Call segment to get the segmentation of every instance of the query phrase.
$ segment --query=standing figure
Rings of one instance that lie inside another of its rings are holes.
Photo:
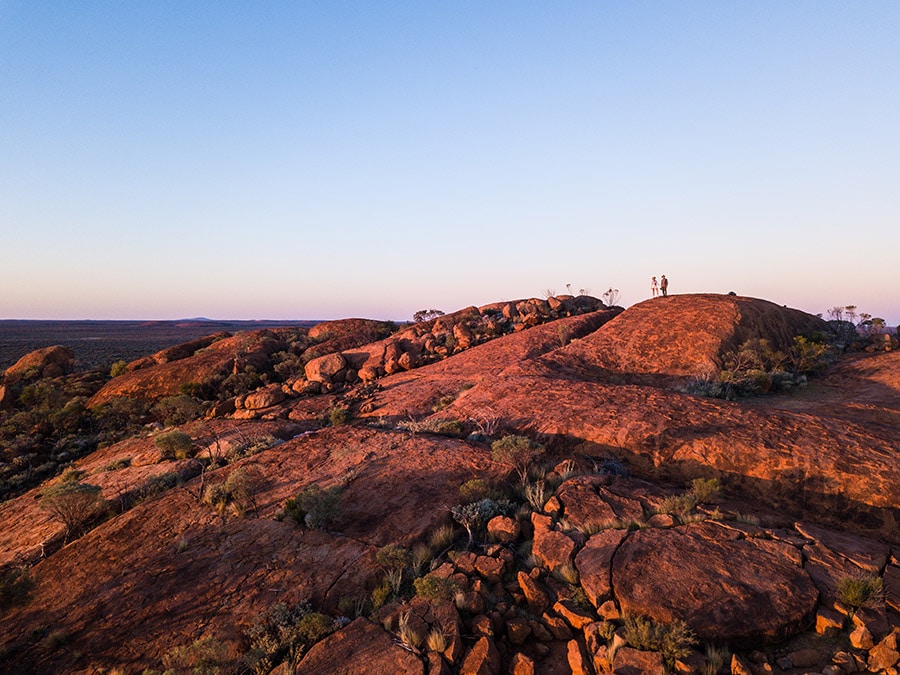
[[[663,297],[667,297],[668,281],[665,275],[662,275],[660,281],[660,287],[661,293]]]
[[[651,280],[651,289],[652,297],[657,297],[659,293],[659,285],[656,277],[654,275]]]

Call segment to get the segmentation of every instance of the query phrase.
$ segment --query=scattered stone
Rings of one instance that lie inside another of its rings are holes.
[[[493,583],[499,582],[505,571],[505,562],[497,558],[486,556],[478,556],[475,561],[475,571],[488,582]]]
[[[345,368],[347,364],[345,359],[341,353],[334,353],[311,359],[305,366],[305,372],[307,380],[326,383],[331,383],[335,377],[339,373]]]
[[[562,514],[563,508],[558,498],[554,495],[547,500],[543,507],[543,512],[548,515],[557,518]]]
[[[847,673],[857,672],[857,665],[853,655],[844,651],[840,651],[835,653],[832,659],[833,663],[840,668],[842,672]]]
[[[470,622],[470,629],[472,633],[476,635],[493,637],[494,633],[493,623],[489,617],[485,615],[479,615],[472,618]]]
[[[795,668],[810,668],[818,665],[828,659],[815,649],[801,649],[790,652],[787,656]]]
[[[827,637],[832,637],[842,630],[845,617],[837,611],[829,609],[826,607],[820,607],[817,612],[816,619],[816,627],[815,629],[817,633]]]
[[[571,562],[575,547],[575,542],[563,533],[550,529],[550,518],[536,514],[532,514],[532,520],[535,530],[532,552],[544,568],[553,571],[559,567]]]
[[[520,571],[517,576],[520,587],[532,612],[539,615],[544,613],[550,605],[550,600],[548,595],[540,586],[537,581],[523,571]]]
[[[615,601],[610,599],[606,601],[598,608],[597,612],[600,618],[609,621],[615,621],[621,618],[619,610],[615,603]]]
[[[616,651],[613,666],[615,675],[664,675],[665,669],[663,658],[660,652],[640,651],[630,647],[624,647]]]
[[[521,529],[517,520],[503,515],[495,517],[488,521],[487,528],[487,532],[491,540],[503,543],[510,543],[516,541],[520,534]]]
[[[493,640],[489,637],[483,635],[475,644],[464,659],[460,669],[460,675],[499,675],[501,667],[500,657]],[[362,672],[371,672],[369,671],[359,671]]]
[[[898,652],[898,636],[900,636],[900,630],[895,629],[892,633],[886,637],[869,651],[869,656],[867,664],[870,671],[875,672],[889,668],[897,664],[900,659],[900,652]]]
[[[247,394],[243,401],[243,408],[253,410],[265,408],[275,405],[285,400],[285,394],[280,384],[273,384],[260,388],[253,392]]]
[[[753,670],[750,665],[744,662],[737,654],[733,654],[730,669],[731,675],[755,675]]]
[[[509,668],[509,675],[535,675],[535,665],[533,660],[528,656],[520,652],[512,657]]]
[[[506,632],[510,643],[514,645],[522,645],[532,632],[531,627],[527,619],[519,617],[506,620]]]
[[[542,621],[556,640],[570,640],[572,637],[572,633],[570,629],[563,619],[559,617],[554,617],[547,614],[542,615]]]
[[[567,600],[562,600],[556,602],[553,606],[553,611],[555,612],[567,622],[572,629],[579,631],[589,624],[595,621],[595,617],[590,613],[579,607],[571,601]]]
[[[572,675],[594,675],[594,669],[592,663],[592,659],[590,659],[583,644],[578,641],[573,639],[568,642],[568,661]]]

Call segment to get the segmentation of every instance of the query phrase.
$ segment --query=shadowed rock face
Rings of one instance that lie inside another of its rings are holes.
[[[436,672],[535,664],[537,672],[568,672],[570,663],[601,663],[609,655],[598,622],[628,613],[684,621],[704,640],[757,649],[808,628],[817,611],[833,611],[840,579],[862,573],[885,577],[886,603],[873,617],[860,612],[877,644],[896,617],[899,474],[896,433],[900,404],[900,353],[849,356],[799,394],[730,402],[681,394],[672,385],[718,364],[721,354],[753,336],[781,344],[821,323],[814,317],[753,299],[705,295],[655,299],[626,310],[588,309],[584,300],[525,301],[463,310],[362,346],[346,347],[360,331],[377,330],[381,323],[349,320],[320,327],[316,338],[327,352],[309,358],[341,356],[342,368],[320,380],[328,394],[309,395],[273,384],[242,396],[236,411],[183,426],[199,447],[198,459],[162,462],[151,431],[104,448],[76,463],[110,503],[112,515],[85,536],[61,548],[62,527],[40,508],[39,489],[0,505],[0,565],[28,563],[35,583],[30,602],[0,615],[4,649],[24,673],[157,668],[167,650],[212,635],[237,654],[246,648],[245,631],[254,619],[277,602],[309,601],[328,615],[370,596],[385,575],[375,554],[386,543],[410,547],[451,521],[448,507],[461,503],[460,485],[477,478],[504,489],[511,470],[491,460],[490,440],[512,432],[545,442],[549,467],[571,458],[575,475],[560,482],[544,513],[511,515],[504,524],[504,545],[490,545],[478,534],[474,551],[436,558],[431,575],[458,585],[462,615],[452,600],[411,599],[409,570],[400,596],[309,650],[296,672]],[[110,381],[97,400],[121,396],[160,397],[283,348],[279,331],[261,331],[172,350],[166,358]],[[328,530],[311,530],[282,517],[286,501],[310,485],[341,488],[341,515]],[[690,520],[654,512],[697,476],[720,476],[727,499],[692,511]],[[246,513],[212,507],[200,491],[223,485],[236,469],[254,472],[261,480]],[[420,631],[448,627],[448,643],[441,657],[398,646],[397,624],[405,613]],[[183,482],[124,511],[120,506],[155,477],[178,471]],[[397,422],[457,421],[472,440],[402,430]],[[618,670],[661,668],[662,656],[623,647],[614,665]],[[363,386],[330,382],[341,370],[361,372],[370,358],[382,366]],[[238,445],[256,453],[199,475],[203,462]],[[352,423],[322,429],[322,415],[334,404],[351,409]],[[41,636],[62,630],[70,641],[59,648]],[[848,523],[856,533],[839,533],[821,524],[830,520]],[[740,514],[756,514],[763,525],[748,525]]]

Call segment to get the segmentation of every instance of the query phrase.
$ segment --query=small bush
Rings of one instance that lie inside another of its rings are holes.
[[[855,608],[879,604],[883,590],[883,580],[875,575],[860,574],[855,576],[850,576],[839,579],[837,585],[837,595],[839,600],[846,605]]]
[[[388,601],[391,596],[392,590],[390,580],[385,577],[382,581],[372,592],[370,598],[373,611],[379,609]]]
[[[431,629],[426,639],[426,646],[429,651],[439,653],[443,653],[448,647],[450,643],[450,636],[447,630],[440,626],[436,626]]]
[[[499,499],[501,496],[499,492],[491,487],[484,479],[472,479],[462,484],[459,489],[460,497],[466,502],[470,502],[479,501],[483,499]]]
[[[445,601],[452,600],[456,594],[461,590],[459,583],[455,580],[450,578],[442,578],[431,575],[427,575],[414,580],[414,587],[417,595],[425,599],[435,601]]]
[[[113,378],[117,377],[127,372],[127,363],[123,360],[118,360],[111,365],[110,372],[110,377]]]
[[[161,450],[161,458],[165,460],[185,459],[193,456],[196,449],[191,436],[184,432],[178,430],[174,430],[169,432],[158,435],[154,442],[155,446]]]
[[[351,411],[347,408],[336,406],[332,406],[328,412],[328,419],[331,426],[339,426],[348,423],[352,418]]]
[[[468,546],[471,547],[474,543],[475,534],[481,532],[489,520],[495,516],[507,514],[512,505],[506,501],[495,501],[491,499],[483,499],[472,503],[450,507],[451,514],[455,520],[465,527],[468,534]]]
[[[101,488],[95,485],[73,481],[60,483],[44,490],[40,499],[40,506],[50,512],[52,517],[64,525],[66,529],[66,537],[83,533],[85,526],[89,520],[98,515],[104,503],[101,494]]]
[[[526,483],[529,469],[534,460],[545,452],[545,447],[523,436],[515,435],[508,435],[492,443],[492,459],[496,462],[510,466],[516,471],[522,484]]]
[[[123,469],[129,467],[131,464],[131,458],[120,458],[122,459],[115,460],[109,463],[104,467],[104,471],[114,471]]]
[[[625,636],[627,643],[638,649],[661,652],[667,664],[671,667],[675,659],[687,657],[691,650],[691,646],[697,643],[695,635],[682,620],[676,620],[669,622],[658,622],[645,617],[636,617],[626,616],[624,620]]]
[[[721,486],[719,480],[715,478],[706,479],[702,478],[697,478],[692,481],[691,491],[697,503],[707,503],[713,501],[718,498],[721,493]]]
[[[340,517],[340,488],[334,487],[322,490],[316,483],[304,489],[297,497],[288,500],[285,505],[285,513],[296,522],[312,529],[326,529]]]
[[[178,672],[188,672],[208,674],[229,673],[232,663],[228,646],[212,636],[208,636],[197,640],[190,645],[171,648],[162,658],[164,667]]]

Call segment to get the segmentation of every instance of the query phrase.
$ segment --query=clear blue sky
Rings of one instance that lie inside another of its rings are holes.
[[[900,322],[900,2],[300,2],[123,2],[0,0],[0,318],[332,318],[349,316],[406,319],[418,308],[454,309],[557,291],[618,287],[625,306],[648,297],[650,275],[668,275],[673,293],[732,290],[817,313],[847,303],[894,323]]]

